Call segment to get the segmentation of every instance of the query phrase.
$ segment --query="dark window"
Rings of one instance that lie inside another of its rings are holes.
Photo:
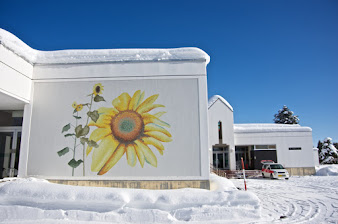
[[[220,120],[218,123],[218,129],[219,139],[222,140],[222,123]]]
[[[270,168],[273,169],[284,169],[284,167],[282,165],[278,164],[274,164],[270,165]]]
[[[289,150],[301,150],[301,147],[290,147]]]

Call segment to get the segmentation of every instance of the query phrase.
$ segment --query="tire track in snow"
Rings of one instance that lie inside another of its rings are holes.
[[[248,189],[256,194],[261,199],[262,213],[262,221],[258,223],[338,223],[338,183],[334,177],[324,177],[308,176],[306,177],[292,177],[288,180],[251,179],[247,180]],[[233,180],[234,184],[239,187],[243,184],[243,180]]]

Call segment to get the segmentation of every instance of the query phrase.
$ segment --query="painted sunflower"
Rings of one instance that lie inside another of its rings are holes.
[[[96,84],[95,84],[93,88],[93,93],[95,96],[98,95],[102,94],[103,88],[102,84],[100,83]]]
[[[77,106],[78,106],[76,102],[74,101],[72,105],[72,106],[75,110]]]
[[[164,107],[163,105],[153,103],[158,99],[158,94],[151,96],[143,101],[144,97],[144,92],[137,90],[132,97],[127,93],[123,93],[112,101],[114,108],[108,108],[102,107],[97,110],[100,116],[96,123],[92,121],[88,125],[98,127],[91,134],[89,139],[96,142],[100,141],[99,146],[95,148],[92,157],[91,171],[98,172],[98,175],[102,175],[109,171],[121,158],[125,154],[129,165],[134,167],[138,159],[143,168],[145,162],[157,168],[157,159],[154,153],[149,147],[150,145],[157,149],[160,154],[163,155],[164,145],[160,142],[172,142],[171,135],[164,127],[170,127],[170,125],[159,119],[165,112],[159,112],[155,114],[148,113],[155,108]],[[92,147],[87,147],[87,155],[92,151]]]
[[[76,111],[81,111],[83,109],[83,105],[81,104],[80,104],[76,106]]]

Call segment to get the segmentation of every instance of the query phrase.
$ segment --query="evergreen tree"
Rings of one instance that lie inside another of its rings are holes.
[[[294,115],[293,111],[290,111],[288,107],[284,105],[282,109],[279,110],[277,114],[274,115],[274,121],[275,123],[284,124],[297,124],[299,123],[299,119],[298,116]]]
[[[319,140],[317,145],[318,151],[318,155],[322,154],[321,153],[322,147],[323,147],[323,143]],[[321,163],[322,162],[320,156],[319,157],[319,162]]]
[[[337,149],[338,149],[338,143],[336,142],[337,143],[333,143],[334,147]]]
[[[319,159],[321,164],[338,164],[338,155],[337,150],[333,144],[332,141],[332,139],[328,137],[327,139],[326,137],[323,143],[322,148],[320,151],[319,155]]]

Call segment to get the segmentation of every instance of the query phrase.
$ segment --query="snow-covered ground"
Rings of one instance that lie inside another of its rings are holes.
[[[236,188],[244,188],[243,180],[239,179],[228,180],[211,174],[211,190],[191,189],[167,190],[151,190],[81,187],[52,184],[45,180],[40,180],[32,178],[0,180],[0,223],[83,223],[87,222],[96,223],[201,223],[338,223],[338,165],[328,165],[318,167],[317,172],[318,176],[292,177],[288,180],[275,180],[259,178],[247,180],[248,192]]]
[[[292,177],[288,180],[275,180],[259,178],[257,179],[248,179],[247,182],[248,191],[256,194],[261,201],[261,211],[262,219],[257,223],[315,223],[338,223],[338,180],[337,176],[305,176],[301,177]],[[244,188],[243,180],[237,179],[233,179],[232,181],[237,187]]]
[[[81,187],[53,184],[46,181],[32,178],[24,179],[13,179],[9,181],[0,183],[0,222],[7,223],[65,223],[84,222],[133,223],[182,223],[186,222],[199,223],[234,223],[255,221],[260,220],[260,202],[256,195],[250,192],[238,191],[230,180],[212,175],[211,180],[211,190],[193,189],[165,190],[151,190]]]

